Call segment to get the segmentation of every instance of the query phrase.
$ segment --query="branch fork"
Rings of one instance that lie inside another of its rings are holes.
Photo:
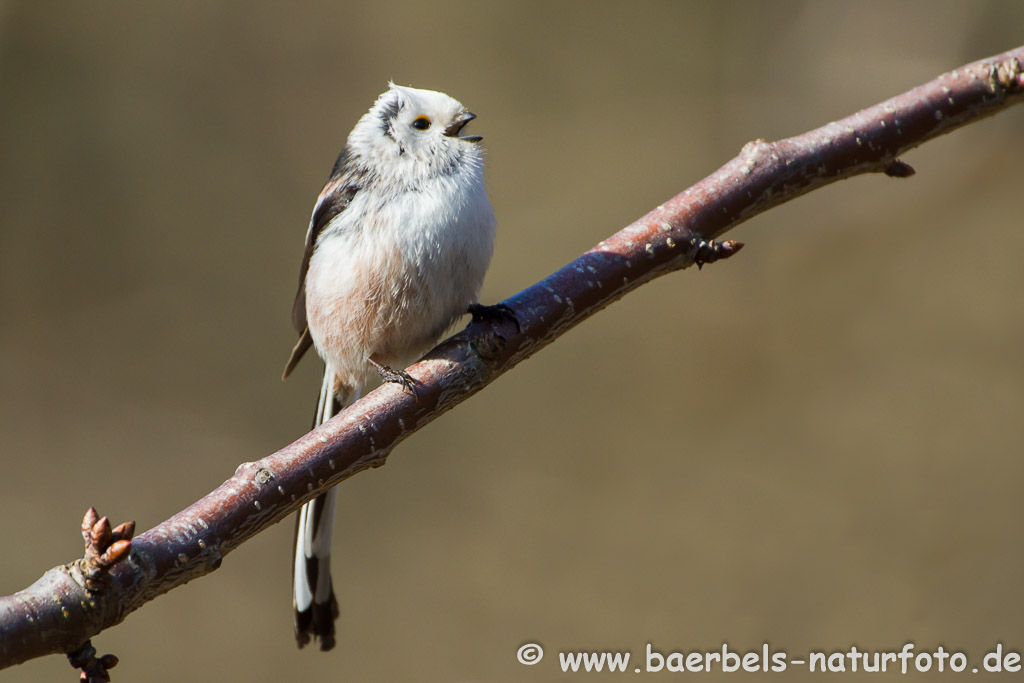
[[[101,518],[94,507],[90,507],[83,518],[81,529],[85,547],[83,557],[68,566],[71,575],[84,586],[89,598],[85,605],[94,607],[104,600],[112,581],[110,574],[111,569],[129,556],[131,549],[131,539],[134,534],[135,522],[129,521],[112,528],[107,516]],[[89,639],[66,655],[72,667],[81,670],[80,681],[84,683],[110,683],[109,670],[117,666],[118,658],[111,653],[97,657],[97,652]]]

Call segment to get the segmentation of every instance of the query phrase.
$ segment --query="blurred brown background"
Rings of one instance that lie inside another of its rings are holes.
[[[1024,106],[928,144],[905,157],[919,172],[903,182],[873,175],[841,183],[757,218],[729,235],[749,245],[729,263],[664,277],[605,311],[400,447],[386,466],[343,483],[334,573],[343,608],[338,649],[329,654],[295,650],[290,622],[290,519],[227,557],[221,570],[150,604],[94,643],[123,658],[114,680],[559,681],[556,651],[589,648],[627,650],[757,649],[765,641],[795,657],[812,649],[898,649],[906,642],[966,651],[974,664],[997,642],[1024,649],[1022,450],[1024,433],[1022,162]],[[308,213],[348,131],[389,80],[451,93],[475,112],[489,151],[489,188],[500,222],[499,243],[483,299],[496,302],[538,279],[733,157],[748,139],[791,136],[869,106],[966,62],[1024,42],[1024,4],[1017,2],[805,2],[226,3],[0,2],[0,446],[4,471],[0,481],[0,592],[12,593],[80,553],[79,520],[88,506],[148,529],[222,482],[241,461],[260,458],[304,433],[317,391],[319,364],[308,360],[286,384],[278,380],[293,339],[289,316]],[[65,659],[51,656],[0,674],[4,680],[74,680]],[[543,643],[549,657],[531,669],[515,663],[516,649],[527,640]]]

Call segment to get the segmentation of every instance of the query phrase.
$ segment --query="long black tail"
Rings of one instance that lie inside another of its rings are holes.
[[[294,548],[293,587],[294,626],[298,646],[302,648],[313,639],[319,639],[320,650],[327,651],[335,646],[335,621],[340,614],[330,575],[330,548],[333,531],[336,489],[332,489],[302,507],[297,518]],[[324,423],[356,399],[358,395],[338,396],[334,389],[334,373],[328,368],[325,372],[313,424],[314,427]]]

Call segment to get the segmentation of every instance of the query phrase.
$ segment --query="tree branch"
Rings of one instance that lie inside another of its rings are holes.
[[[56,652],[82,652],[88,638],[115,624],[153,598],[216,569],[224,555],[269,526],[278,522],[316,495],[367,468],[380,466],[397,444],[610,303],[661,274],[731,256],[743,245],[710,241],[757,214],[827,184],[867,172],[906,178],[914,171],[897,156],[924,142],[1024,100],[1023,47],[962,67],[885,102],[802,135],[772,143],[759,140],[746,144],[738,156],[713,174],[599,244],[563,268],[503,302],[515,313],[516,321],[499,317],[476,320],[408,370],[417,383],[416,397],[394,384],[383,386],[296,442],[257,462],[242,464],[230,479],[196,503],[130,541],[131,531],[87,516],[87,558],[51,570],[28,589],[0,599],[0,668]]]

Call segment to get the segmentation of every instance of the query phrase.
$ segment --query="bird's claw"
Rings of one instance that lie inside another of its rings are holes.
[[[492,321],[499,322],[509,321],[515,325],[517,332],[521,332],[521,326],[516,313],[511,307],[505,304],[485,305],[477,303],[473,303],[468,307],[467,311],[472,317],[472,322]]]

